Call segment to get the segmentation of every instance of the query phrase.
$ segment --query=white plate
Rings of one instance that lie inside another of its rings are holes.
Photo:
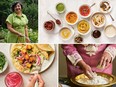
[[[50,60],[44,60],[43,65],[42,63],[41,71],[39,72],[43,72],[49,68],[53,62],[55,58],[55,49],[56,51],[55,46],[54,44],[50,44],[50,45],[53,49],[54,50],[54,54],[52,54],[50,58],[48,59]]]
[[[2,73],[6,70],[8,66],[8,62],[6,57],[4,53],[2,52],[0,52],[4,54],[5,58],[6,61],[2,71],[0,69],[0,73]]]
[[[46,70],[50,67],[53,62],[55,58],[55,49],[56,51],[55,46],[54,44],[50,44],[50,45],[53,49],[54,50],[54,54],[51,55],[49,59],[50,60],[44,60],[42,64],[41,69],[39,72],[40,73],[44,72]],[[39,73],[37,72],[39,71],[35,71],[33,72],[28,73],[30,74]],[[12,44],[11,46],[10,50],[11,52]],[[14,67],[15,67],[15,66],[14,65]],[[23,72],[22,71],[22,73],[23,73]]]

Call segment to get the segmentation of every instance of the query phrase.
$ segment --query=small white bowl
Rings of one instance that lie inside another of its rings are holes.
[[[70,25],[74,25],[78,22],[79,18],[79,17],[76,12],[72,11],[68,12],[65,14],[65,19],[66,23]],[[76,19],[75,23],[70,23],[66,20],[66,16],[70,13],[71,13],[71,12],[76,14],[77,16],[77,21]]]
[[[112,6],[109,0],[102,0],[99,5],[99,8],[102,13],[107,13],[111,12],[112,8]],[[106,11],[103,11],[101,7],[100,9],[102,2],[108,2],[110,6],[110,9]]]
[[[91,29],[91,25],[90,24],[87,20],[83,19],[84,20],[81,20],[77,23],[77,30],[80,35],[88,35],[86,34],[90,33]],[[78,25],[81,21],[85,20],[83,21],[85,21],[89,23],[90,28],[89,29],[86,33],[81,33],[78,29]]]
[[[4,67],[4,66],[2,71],[0,70],[0,73],[3,73],[7,68],[8,67],[8,62],[6,56],[4,55],[5,56],[5,60],[6,60]],[[1,52],[2,53],[2,52]],[[4,54],[4,53],[3,54]]]
[[[70,40],[74,34],[74,30],[68,27],[62,27],[59,32],[59,34],[60,38],[64,41]],[[65,28],[70,30],[71,32],[71,34],[69,38],[64,39],[60,34],[60,33],[64,28],[65,30]]]
[[[53,31],[55,28],[55,22],[51,20],[47,21],[45,21],[43,25],[44,29],[49,32]],[[46,27],[47,22],[48,23],[51,23],[52,25],[52,29],[49,29],[49,31]]]
[[[60,2],[56,4],[56,11],[61,14],[62,13],[64,13],[66,9],[66,7],[64,3]],[[60,4],[60,3],[64,5],[64,10],[62,11],[58,11],[57,9],[57,5]]]
[[[111,25],[106,26],[104,30],[104,33],[107,37],[112,38],[116,36],[116,28],[115,26],[111,24]],[[107,31],[109,34],[110,32],[110,35],[106,34],[106,29],[109,27],[112,27],[115,29],[114,31],[112,31],[114,34],[111,34],[111,29],[111,28]]]
[[[84,4],[80,6],[79,9],[79,13],[82,18],[89,18],[91,16],[92,12],[90,6],[91,5],[85,4]],[[90,12],[88,16],[83,16],[80,12],[80,7],[82,7],[83,6],[88,6],[90,10]]]
[[[99,28],[100,28],[104,27],[106,23],[106,19],[105,15],[101,12],[97,12],[93,14],[91,18],[91,21],[94,27]],[[103,16],[104,17],[104,21],[103,24],[102,24],[99,26],[95,25],[95,23],[93,21],[93,17],[98,14],[99,14]]]

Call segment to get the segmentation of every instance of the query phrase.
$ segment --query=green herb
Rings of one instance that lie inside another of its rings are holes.
[[[28,49],[27,52],[28,53],[30,54],[32,51],[32,49]]]
[[[1,51],[0,54],[0,70],[3,70],[6,60],[5,61],[5,56]]]

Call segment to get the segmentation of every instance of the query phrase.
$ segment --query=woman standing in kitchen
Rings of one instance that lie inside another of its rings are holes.
[[[74,44],[76,45],[70,44],[64,44],[66,45],[62,45],[63,51],[67,59],[67,66],[68,76],[69,78],[77,76],[79,74],[83,73],[89,77],[89,78],[93,78],[92,77],[93,70],[95,72],[102,72],[112,74],[112,63],[116,55],[116,45],[112,44]]]
[[[9,29],[7,41],[9,43],[21,43],[30,42],[28,35],[28,28],[27,23],[28,25],[28,20],[26,16],[26,14],[25,16],[22,12],[23,7],[21,3],[19,2],[15,2],[13,3],[11,8],[13,13],[11,13],[7,18],[6,20],[8,31]]]

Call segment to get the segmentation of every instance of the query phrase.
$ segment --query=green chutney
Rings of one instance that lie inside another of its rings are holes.
[[[58,3],[56,7],[57,11],[60,12],[64,11],[65,9],[65,7],[63,3]]]

